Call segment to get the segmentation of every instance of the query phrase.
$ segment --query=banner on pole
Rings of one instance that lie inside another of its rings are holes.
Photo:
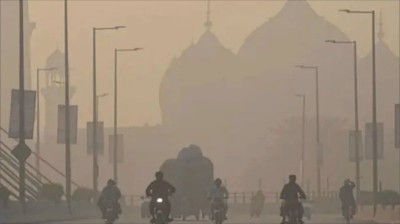
[[[65,136],[66,129],[65,124],[66,106],[64,105],[58,105],[58,114],[57,143],[60,144],[64,144],[66,143]],[[77,121],[78,111],[78,106],[76,105],[70,105],[70,110],[69,108],[70,114],[70,143],[73,144],[77,144],[77,125],[78,119]]]
[[[400,104],[396,104],[395,107],[395,147],[399,149],[400,149]]]
[[[97,155],[104,155],[104,126],[103,122],[101,122],[97,121],[96,136],[96,149]],[[87,154],[89,155],[93,155],[93,125],[94,127],[93,122],[87,122]]]
[[[123,163],[124,153],[124,146],[123,135],[121,134],[117,134],[117,163]],[[112,165],[114,162],[114,142],[115,140],[114,135],[109,135],[109,161]]]
[[[365,132],[365,158],[369,160],[373,160],[373,123],[366,123]],[[384,138],[383,136],[384,132],[384,124],[382,123],[377,123],[377,159],[383,159],[384,151]]]
[[[362,136],[362,132],[360,131],[356,132],[355,130],[351,130],[350,132],[349,130],[349,158],[350,162],[355,162],[356,160],[356,139],[358,139],[358,147],[359,151],[358,155],[359,161],[362,161],[363,159],[363,149]]]
[[[25,135],[25,139],[33,139],[34,127],[35,117],[36,95],[36,91],[28,90],[24,90],[24,111]],[[20,123],[19,110],[19,106],[20,91],[16,89],[12,89],[11,104],[10,116],[9,129],[9,138],[20,138],[19,127]]]

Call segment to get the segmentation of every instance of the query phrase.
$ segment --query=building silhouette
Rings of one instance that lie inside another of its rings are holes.
[[[285,119],[300,116],[299,103],[294,94],[303,93],[308,95],[307,110],[308,120],[314,120],[314,107],[315,87],[314,74],[309,71],[294,68],[297,63],[320,67],[320,97],[321,119],[339,119],[345,130],[337,134],[343,135],[341,143],[331,143],[328,133],[321,133],[322,142],[325,142],[325,162],[322,177],[332,176],[331,185],[341,184],[343,179],[350,177],[348,170],[353,170],[352,163],[346,163],[336,172],[338,161],[348,160],[347,131],[353,128],[354,105],[353,98],[353,49],[349,46],[335,46],[324,42],[329,39],[350,40],[340,29],[317,14],[305,0],[289,0],[278,14],[263,24],[247,37],[237,54],[224,47],[213,32],[209,5],[206,16],[205,31],[197,42],[188,46],[179,57],[173,58],[160,86],[160,103],[162,115],[162,124],[155,126],[133,127],[120,127],[119,132],[124,134],[125,143],[124,164],[120,165],[120,185],[126,193],[141,193],[146,182],[152,179],[154,170],[158,170],[164,159],[171,158],[184,146],[192,144],[199,145],[215,165],[216,175],[225,177],[237,189],[249,188],[249,183],[256,183],[260,177],[253,172],[257,172],[272,181],[267,186],[276,191],[287,174],[297,170],[298,158],[290,155],[299,148],[280,149],[270,145],[275,139],[273,129],[282,125]],[[383,28],[381,28],[377,44],[377,58],[378,103],[382,110],[378,110],[378,119],[386,124],[387,142],[389,152],[381,172],[390,172],[390,165],[397,164],[395,151],[389,149],[394,143],[390,139],[393,134],[394,105],[398,100],[398,92],[399,57],[392,53],[382,40],[383,36]],[[371,85],[370,56],[359,58],[359,72],[360,126],[371,119]],[[91,187],[91,159],[86,154],[86,130],[81,128],[78,132],[78,143],[72,154],[74,163],[79,165],[73,169],[74,177],[79,182]],[[313,180],[315,169],[315,144],[308,144],[307,149],[308,164],[305,172]],[[100,158],[100,185],[112,176],[112,167],[107,158]],[[62,151],[54,152],[58,146],[47,146],[48,155],[58,160],[63,167]],[[381,177],[386,186],[395,186],[398,182],[389,176]],[[108,135],[112,134],[112,128],[105,127],[105,149],[108,145]],[[282,165],[282,160],[275,160],[272,154],[285,159],[289,165]],[[362,181],[367,181],[370,173],[365,173]],[[362,165],[368,171],[368,161]],[[310,141],[315,142],[310,132]],[[275,171],[279,167],[279,175]]]

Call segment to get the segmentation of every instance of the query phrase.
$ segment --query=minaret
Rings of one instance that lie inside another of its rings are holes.
[[[205,24],[206,29],[209,30],[211,29],[212,25],[212,23],[210,19],[211,10],[210,7],[211,0],[207,0],[207,14],[206,19],[207,17]]]
[[[51,70],[46,72],[45,77],[42,77],[42,80],[46,80],[45,84],[43,88],[41,88],[41,93],[45,99],[45,119],[44,136],[45,142],[50,143],[55,143],[57,140],[57,134],[58,112],[58,105],[64,105],[65,101],[64,95],[65,93],[65,87],[64,82],[65,78],[64,73],[64,54],[58,49],[49,56],[47,60],[46,67],[49,68],[53,67],[57,70]],[[71,86],[70,93],[70,99],[75,92],[75,88]]]

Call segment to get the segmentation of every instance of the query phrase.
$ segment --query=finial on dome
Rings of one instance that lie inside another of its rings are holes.
[[[385,34],[384,35],[383,27],[382,12],[383,11],[380,11],[380,15],[379,28],[378,37],[381,41],[383,39]]]
[[[212,0],[207,0],[207,19],[205,23],[205,27],[208,29],[210,29],[212,27],[212,23],[210,19],[211,10],[210,9],[210,1]]]

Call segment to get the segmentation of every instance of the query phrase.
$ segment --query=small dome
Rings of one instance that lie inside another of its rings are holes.
[[[64,68],[65,63],[64,58],[65,58],[65,54],[61,52],[59,48],[57,48],[54,52],[50,54],[46,61],[46,67],[49,68],[53,67],[57,69],[55,73],[57,73],[63,76],[64,76]]]

